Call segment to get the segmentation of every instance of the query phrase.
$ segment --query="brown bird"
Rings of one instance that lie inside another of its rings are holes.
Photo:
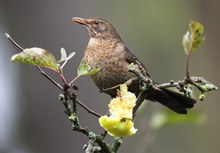
[[[83,59],[93,68],[100,68],[100,70],[95,74],[91,76],[97,87],[101,90],[113,97],[116,97],[117,91],[115,88],[110,90],[104,90],[124,83],[135,76],[133,73],[129,72],[127,66],[132,63],[136,64],[140,62],[134,54],[127,48],[125,44],[122,40],[114,27],[107,21],[99,18],[81,19],[83,18],[74,17],[72,20],[86,27],[89,33],[90,37]],[[162,89],[160,90],[156,90],[149,94],[146,98],[152,101],[156,101],[164,105],[174,111],[180,114],[187,114],[187,108],[192,108],[196,102],[194,99],[187,97],[182,94],[166,89]],[[134,82],[129,86],[129,90],[137,95],[140,93],[139,85],[139,81]],[[146,76],[150,78],[149,74]]]

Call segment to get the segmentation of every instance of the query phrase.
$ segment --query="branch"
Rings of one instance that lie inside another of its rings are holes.
[[[77,101],[79,102],[76,98],[76,96],[72,96],[71,98],[73,106],[69,104],[68,105],[67,99],[68,101],[67,93],[65,97],[65,94],[64,97],[60,98],[60,99],[63,103],[65,107],[65,112],[68,116],[68,118],[72,123],[72,130],[75,131],[80,132],[84,134],[88,137],[89,137],[89,141],[88,144],[85,149],[86,152],[91,151],[91,149],[97,149],[97,147],[94,147],[94,142],[96,142],[103,152],[108,153],[112,153],[111,149],[108,144],[104,141],[102,136],[97,135],[89,129],[85,127],[83,127],[80,123],[78,118],[76,114],[76,108],[74,108]]]
[[[137,99],[135,107],[133,109],[133,118],[134,118],[138,109],[141,105],[145,99],[146,95],[147,97],[147,92],[145,91],[141,91]]]
[[[81,100],[76,99],[77,104],[78,104],[85,109],[88,113],[92,114],[97,117],[100,118],[101,116],[101,115],[94,111],[89,108],[80,101]]]
[[[194,86],[201,92],[200,96],[200,100],[203,100],[205,94],[210,91],[219,89],[216,86],[208,81],[206,81],[203,77],[199,77],[195,76],[187,77],[185,79],[175,82],[173,80],[169,81],[171,82],[159,84],[154,83],[151,79],[143,69],[143,66],[139,64],[132,64],[128,66],[128,71],[134,74],[135,74],[139,81],[141,86],[140,87],[141,92],[140,93],[137,99],[136,105],[133,109],[133,119],[136,113],[136,112],[140,106],[143,102],[147,94],[151,93],[151,90],[160,88],[161,89],[173,87],[177,88],[180,92],[183,92],[185,96],[191,97],[191,89],[189,85],[188,87],[189,84]]]
[[[56,86],[61,90],[63,90],[63,89],[59,83],[58,83],[54,80],[48,75],[44,72],[42,68],[38,66],[36,66],[36,67],[43,76],[45,77]],[[5,33],[6,38],[10,40],[10,42],[14,45],[19,49],[22,51],[25,49],[19,45],[8,33]],[[64,83],[65,81],[65,79],[60,75],[63,81]]]
[[[13,44],[18,48],[23,51],[24,50],[19,44],[18,46],[18,42],[17,44],[15,40],[14,42],[14,38],[13,40],[8,33],[5,33],[6,38],[8,38],[12,44]]]
[[[45,77],[56,86],[61,90],[63,91],[63,89],[61,85],[54,80],[48,75],[42,70],[44,69],[42,69],[38,66],[36,66],[36,67],[43,76]]]
[[[122,143],[122,139],[124,138],[116,137],[114,140],[113,144],[111,146],[111,150],[116,153],[120,147]]]

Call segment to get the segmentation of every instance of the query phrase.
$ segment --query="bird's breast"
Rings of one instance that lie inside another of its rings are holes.
[[[116,86],[116,85],[121,84],[125,82],[130,79],[133,75],[132,73],[128,72],[127,67],[130,64],[126,62],[126,61],[124,53],[124,45],[120,43],[112,41],[100,40],[90,40],[90,41],[87,48],[85,52],[84,59],[92,68],[100,68],[100,71],[92,76],[92,78],[97,86],[101,89],[105,89]],[[108,94],[112,95],[111,93]]]

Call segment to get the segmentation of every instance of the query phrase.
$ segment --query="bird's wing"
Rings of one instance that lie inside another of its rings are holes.
[[[137,58],[125,45],[125,50],[126,60],[130,65],[132,63],[140,65],[144,68],[146,73],[149,78],[150,76],[147,69],[146,68]]]

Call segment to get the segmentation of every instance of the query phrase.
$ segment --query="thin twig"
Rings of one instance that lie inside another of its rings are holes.
[[[145,99],[147,95],[147,92],[145,91],[141,91],[138,96],[135,107],[133,109],[133,118],[134,118],[138,109],[141,105]]]
[[[63,77],[63,73],[58,73],[61,78],[62,82],[65,84],[67,84],[67,82],[64,76]]]
[[[19,43],[15,43],[17,42],[13,40],[15,39],[12,39],[8,33],[5,33],[5,35],[11,42],[13,44],[18,48],[23,51],[24,49],[19,45],[17,44]]]
[[[75,77],[69,84],[71,87],[73,86],[75,81],[81,76],[79,75]]]
[[[51,82],[61,90],[63,91],[63,87],[58,83],[54,80],[48,75],[42,70],[44,69],[42,69],[38,66],[36,66],[36,67],[43,76],[44,76]]]
[[[96,112],[92,110],[81,102],[79,99],[76,99],[77,104],[78,104],[86,110],[87,110],[87,112],[94,115],[99,118],[100,117],[102,116]]]
[[[63,89],[59,83],[58,83],[54,80],[48,75],[43,71],[43,69],[38,66],[35,67],[40,71],[40,73],[44,76],[51,82],[61,90],[63,90]],[[7,33],[5,33],[5,36],[9,39],[11,43],[21,50],[23,51],[24,50],[11,36]],[[63,80],[63,79],[61,76],[62,80]],[[64,80],[65,82],[65,79]]]

